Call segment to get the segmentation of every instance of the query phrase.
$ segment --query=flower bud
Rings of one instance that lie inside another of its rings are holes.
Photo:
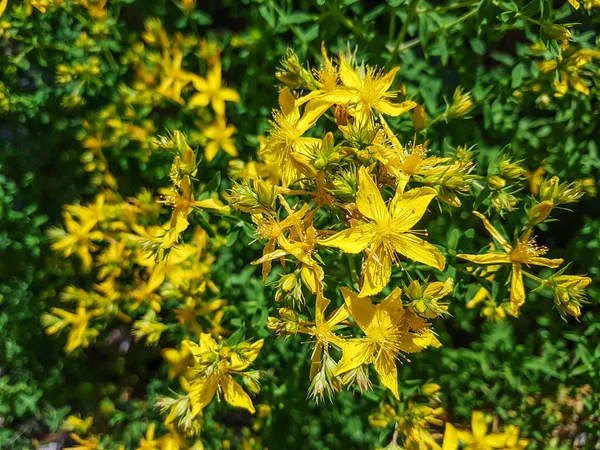
[[[354,200],[357,192],[357,179],[356,172],[352,170],[347,170],[335,175],[332,179],[333,189],[331,189],[331,193],[345,202],[350,202]]]
[[[301,277],[299,270],[292,273],[283,275],[279,281],[275,295],[276,302],[281,302],[286,301],[294,307],[297,305],[303,305],[305,300],[303,295]]]
[[[422,386],[421,391],[423,395],[430,397],[434,396],[435,394],[439,392],[441,388],[438,384],[434,383],[427,383]]]
[[[499,171],[501,176],[506,178],[513,179],[521,179],[525,176],[526,172],[524,168],[520,166],[518,162],[514,163],[507,159],[503,159],[499,165]]]
[[[572,36],[569,30],[565,26],[558,24],[554,24],[546,23],[542,25],[542,29],[549,37],[553,39],[560,40],[570,39]]]
[[[425,110],[422,105],[418,105],[414,108],[413,119],[413,127],[416,132],[423,130],[425,127],[427,119],[427,115]]]
[[[501,213],[507,211],[513,211],[518,203],[518,199],[514,195],[501,191],[494,191],[491,200],[492,206],[496,209]]]
[[[549,215],[552,210],[553,206],[552,201],[546,200],[534,206],[529,212],[528,217],[529,223],[533,226],[537,225],[543,222]]]
[[[487,181],[489,187],[494,190],[501,189],[505,187],[506,185],[506,180],[501,177],[497,175],[492,175],[494,176],[489,177]]]
[[[472,97],[470,92],[463,93],[462,89],[459,85],[455,90],[452,103],[448,109],[446,114],[449,119],[458,118],[466,115],[473,105]]]

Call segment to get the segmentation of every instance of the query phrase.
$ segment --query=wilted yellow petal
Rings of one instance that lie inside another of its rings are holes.
[[[506,240],[495,228],[484,215],[476,211],[472,211],[474,215],[481,219],[486,229],[490,234],[502,247],[507,253],[512,251],[512,247]]]
[[[8,0],[0,0],[0,18],[1,18],[5,11],[8,3]]]

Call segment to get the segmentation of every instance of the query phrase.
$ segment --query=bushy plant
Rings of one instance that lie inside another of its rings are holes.
[[[0,0],[0,168],[0,214],[3,281],[0,285],[0,448],[29,448],[49,443],[65,448],[408,448],[592,448],[600,438],[598,401],[600,356],[596,278],[600,269],[596,191],[600,79],[596,2],[461,1],[435,4],[420,0],[389,0],[383,3],[255,0],[217,2],[106,0]]]

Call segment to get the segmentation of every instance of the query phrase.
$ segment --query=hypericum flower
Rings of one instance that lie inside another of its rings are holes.
[[[206,106],[210,103],[217,116],[225,116],[225,101],[236,102],[240,101],[239,95],[233,88],[222,87],[222,72],[221,63],[217,62],[209,71],[206,79],[195,75],[191,75],[191,80],[195,88],[199,92],[191,97],[188,102],[188,107]]]
[[[204,151],[206,159],[209,162],[213,160],[220,148],[223,149],[225,152],[234,157],[238,155],[232,136],[236,132],[236,128],[232,125],[228,125],[223,117],[218,117],[215,123],[203,129],[203,133],[209,140]]]
[[[480,411],[474,411],[472,415],[471,427],[472,431],[464,430],[457,430],[449,423],[446,424],[446,431],[443,444],[443,450],[457,450],[459,441],[463,442],[466,446],[464,450],[491,450],[497,448],[507,448],[507,436],[503,433],[497,433],[487,434],[488,427],[484,413]],[[514,435],[511,429],[510,442],[512,443]]]
[[[208,334],[200,334],[200,345],[188,340],[182,342],[190,348],[196,362],[196,366],[194,370],[196,376],[190,383],[189,395],[192,406],[193,417],[199,415],[203,408],[208,405],[219,389],[222,393],[226,402],[235,407],[244,408],[254,414],[255,409],[250,398],[238,382],[234,380],[233,375],[241,375],[257,357],[264,343],[263,338],[253,343],[244,342],[233,348],[229,347],[222,342],[218,343]]]
[[[364,364],[373,363],[383,385],[390,389],[396,398],[399,399],[396,361],[400,358],[401,354],[418,352],[431,345],[438,346],[440,345],[430,329],[426,327],[426,322],[405,311],[400,298],[401,290],[397,287],[386,297],[384,301],[376,305],[372,304],[370,299],[361,298],[355,293],[345,288],[340,288],[349,312],[365,335],[365,337],[347,340],[342,347],[342,357],[335,371],[334,376],[340,375]]]
[[[263,251],[263,257],[275,251],[276,245],[287,229],[291,227],[299,224],[308,211],[308,205],[304,205],[301,209],[290,214],[284,219],[279,221],[269,214],[256,214],[251,217],[256,226],[256,234],[261,238],[268,240]],[[262,262],[262,272],[263,282],[266,281],[266,278],[270,272],[272,259],[267,259]],[[258,264],[256,260],[253,264]]]
[[[90,252],[99,249],[93,242],[101,240],[104,236],[102,232],[98,230],[93,230],[97,222],[86,218],[78,223],[69,212],[65,211],[63,215],[65,230],[58,228],[51,229],[49,232],[50,237],[54,242],[51,247],[54,251],[62,252],[64,257],[68,257],[75,252],[80,258],[85,269],[90,269],[93,261]]]
[[[401,403],[396,409],[391,405],[386,403],[381,405],[379,412],[369,416],[369,423],[375,427],[387,428],[392,422],[394,425],[394,430],[403,437],[405,448],[410,449],[440,449],[429,430],[431,424],[438,426],[442,425],[443,421],[438,418],[444,411],[442,407],[434,408],[422,404],[416,403],[411,400],[406,406]]]
[[[590,94],[590,89],[586,84],[583,75],[582,68],[593,60],[600,57],[600,50],[583,48],[575,50],[567,44],[563,49],[561,54],[557,59],[542,61],[537,63],[540,72],[547,73],[558,71],[560,78],[553,81],[556,90],[555,97],[561,97],[565,95],[570,87],[578,91],[587,96]]]
[[[423,216],[431,200],[437,195],[434,189],[427,187],[413,189],[403,193],[399,189],[387,207],[375,183],[365,168],[361,167],[359,171],[359,187],[356,201],[359,212],[366,218],[367,222],[342,231],[326,239],[319,241],[321,245],[338,248],[347,253],[358,253],[369,248],[363,271],[363,284],[360,295],[365,296],[376,294],[386,286],[391,276],[392,262],[398,262],[397,252],[409,258],[440,270],[445,268],[445,258],[437,248],[420,238],[411,229]]]
[[[163,57],[161,61],[162,68],[161,75],[161,82],[156,91],[164,97],[183,105],[184,101],[181,97],[181,93],[184,87],[190,83],[190,77],[192,74],[182,69],[183,55],[181,49],[175,47],[163,51]]]
[[[76,309],[75,313],[70,312],[60,308],[50,308],[50,314],[47,313],[42,316],[42,322],[46,329],[46,334],[51,335],[58,333],[67,327],[71,328],[65,347],[65,352],[70,353],[81,347],[88,347],[90,343],[90,339],[95,337],[100,333],[95,329],[88,329],[89,320],[102,312],[98,310],[88,312],[84,303],[80,302]]]
[[[309,147],[320,144],[320,139],[303,136],[306,131],[313,126],[317,119],[328,109],[329,105],[325,103],[318,103],[312,102],[305,106],[302,116],[295,103],[295,99],[289,89],[285,88],[279,93],[279,103],[281,110],[272,112],[274,120],[269,123],[274,127],[270,132],[271,136],[264,147],[259,150],[259,155],[268,163],[272,163],[278,166],[282,186],[287,187],[301,177],[293,157],[294,153],[309,154]]]
[[[511,264],[512,269],[510,295],[510,299],[514,315],[517,316],[519,309],[526,299],[523,280],[522,269],[523,264],[527,266],[534,265],[555,268],[559,266],[563,263],[563,259],[550,259],[542,257],[549,249],[537,246],[534,239],[531,236],[531,230],[529,230],[523,235],[517,238],[515,243],[512,247],[508,242],[493,226],[486,217],[474,210],[473,213],[482,220],[486,229],[494,239],[503,249],[480,255],[458,254],[457,257],[464,259],[476,264],[491,265]]]
[[[315,319],[314,327],[301,327],[298,331],[315,337],[314,348],[311,358],[310,380],[312,380],[316,374],[322,367],[322,360],[323,350],[327,351],[330,342],[340,349],[343,345],[343,339],[336,335],[333,330],[337,325],[348,318],[350,314],[345,304],[338,308],[330,315],[328,319],[325,319],[325,310],[331,301],[324,297],[321,291],[319,290],[316,298]]]
[[[344,57],[340,56],[339,76],[344,86],[318,97],[319,101],[342,105],[350,107],[349,111],[359,123],[365,123],[371,119],[376,111],[389,116],[398,116],[414,108],[417,104],[413,101],[409,100],[394,104],[390,100],[396,96],[396,92],[389,90],[400,67],[395,68],[386,74],[376,68],[362,66],[358,68],[351,67]]]

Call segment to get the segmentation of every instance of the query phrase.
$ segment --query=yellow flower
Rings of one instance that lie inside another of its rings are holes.
[[[487,434],[488,428],[484,413],[480,411],[474,411],[472,415],[471,427],[472,431],[462,430],[457,430],[456,432],[458,439],[468,446],[466,446],[465,450],[490,450],[496,448],[505,448],[506,438],[505,434],[497,433]]]
[[[391,276],[392,262],[398,261],[396,254],[400,253],[406,257],[441,270],[445,268],[445,258],[437,248],[417,236],[411,229],[423,216],[429,203],[436,195],[436,191],[428,187],[415,188],[404,193],[398,190],[387,208],[380,193],[365,167],[360,167],[359,172],[359,186],[356,201],[359,212],[366,218],[367,222],[342,231],[329,238],[319,241],[321,245],[338,248],[347,253],[358,253],[369,248],[363,271],[363,284],[360,295],[364,296],[376,294],[386,286]]]
[[[425,321],[417,318],[406,312],[400,299],[401,290],[397,287],[379,304],[373,305],[369,299],[361,298],[355,293],[345,288],[341,288],[349,312],[365,335],[365,337],[348,340],[342,346],[342,355],[334,374],[339,375],[365,364],[373,363],[382,384],[391,390],[395,397],[399,400],[398,377],[396,363],[402,353],[409,353],[418,352],[430,345],[440,345],[431,331],[425,327]],[[415,332],[414,325],[420,325],[416,327],[420,332]]]
[[[161,75],[161,82],[156,91],[163,96],[183,105],[184,101],[181,97],[181,93],[183,89],[190,82],[192,74],[182,69],[183,57],[182,51],[178,47],[174,47],[163,51],[163,58],[161,61],[162,68]]]
[[[259,154],[267,163],[276,164],[279,168],[282,187],[287,187],[303,175],[297,170],[293,154],[310,155],[309,147],[318,145],[322,140],[303,136],[305,132],[313,126],[316,121],[328,108],[329,104],[311,102],[304,108],[304,112],[301,116],[299,109],[296,105],[294,97],[287,87],[279,93],[279,103],[281,110],[273,112],[274,121],[270,122],[273,128],[270,132],[271,136],[264,147],[259,150]]]
[[[140,444],[137,450],[156,450],[160,448],[158,441],[154,439],[155,429],[155,423],[150,423],[147,429],[145,436],[140,440]]]
[[[317,98],[320,101],[352,107],[350,111],[358,123],[365,123],[372,119],[375,111],[391,116],[398,116],[414,108],[417,104],[410,100],[399,103],[393,103],[389,101],[396,96],[396,92],[389,90],[400,67],[393,68],[389,73],[385,74],[375,68],[369,67],[352,68],[342,55],[340,59],[339,76],[344,86],[329,92]]]
[[[232,125],[228,125],[223,117],[217,117],[216,123],[213,124],[203,130],[203,134],[209,139],[204,151],[206,159],[209,162],[213,160],[220,148],[223,149],[225,152],[234,157],[238,155],[232,136],[236,132],[236,128]]]
[[[563,263],[563,259],[550,259],[542,257],[549,249],[537,246],[534,239],[530,238],[531,230],[529,230],[523,235],[517,239],[513,247],[507,241],[493,226],[486,217],[476,211],[472,212],[482,220],[486,229],[502,248],[500,251],[494,251],[481,255],[458,254],[457,257],[464,259],[476,264],[490,265],[503,264],[510,264],[512,268],[510,295],[510,299],[514,315],[517,316],[520,306],[524,303],[526,298],[523,281],[522,268],[523,263],[527,266],[534,265],[555,268],[559,266]]]
[[[193,84],[198,93],[193,95],[188,102],[188,107],[205,107],[210,103],[217,116],[221,117],[225,115],[225,101],[235,102],[239,102],[240,98],[237,92],[231,88],[222,87],[222,73],[221,63],[217,62],[209,71],[206,78],[200,77],[192,74],[191,79]]]
[[[570,87],[578,91],[587,96],[590,94],[590,90],[581,74],[582,68],[593,60],[600,57],[600,50],[594,49],[586,49],[584,48],[575,50],[567,43],[558,59],[553,60],[541,61],[537,63],[538,67],[542,73],[546,73],[558,71],[559,79],[554,79],[553,83],[556,90],[555,96],[560,97],[564,96]]]
[[[90,337],[94,337],[98,335],[98,330],[88,328],[89,321],[93,316],[98,315],[101,311],[96,310],[91,312],[87,312],[85,304],[80,302],[74,313],[58,308],[51,308],[51,314],[46,314],[42,316],[42,322],[46,328],[46,334],[51,335],[55,334],[70,326],[71,328],[65,347],[65,351],[69,353],[81,347],[88,347],[90,343]]]
[[[91,436],[85,439],[80,437],[73,433],[71,433],[70,436],[78,445],[71,447],[65,448],[65,450],[100,450],[100,444],[98,438],[94,436]]]
[[[49,233],[51,239],[55,241],[51,246],[52,250],[63,253],[63,257],[68,257],[75,252],[80,258],[85,269],[90,269],[93,261],[90,252],[99,249],[92,241],[97,241],[103,239],[104,235],[101,231],[97,230],[92,231],[96,224],[96,220],[91,220],[85,219],[78,223],[69,212],[65,211],[63,214],[64,223],[66,230],[60,229],[51,229]]]
[[[73,415],[70,415],[65,421],[62,428],[69,431],[74,431],[81,434],[86,434],[89,430],[93,424],[93,418],[90,416],[83,419]]]
[[[328,319],[325,319],[325,311],[330,302],[319,289],[317,293],[315,312],[315,322],[314,327],[302,327],[298,331],[314,336],[315,339],[314,348],[311,358],[310,380],[312,380],[316,374],[322,368],[322,358],[323,352],[328,350],[329,343],[333,343],[336,347],[341,348],[344,341],[333,332],[334,327],[348,318],[350,313],[347,308],[343,305],[335,310]]]
[[[200,334],[200,345],[188,340],[182,341],[191,351],[197,364],[195,371],[198,376],[191,381],[189,395],[192,406],[192,415],[196,416],[201,413],[202,409],[208,405],[218,390],[222,391],[225,401],[232,406],[246,409],[254,414],[255,409],[249,396],[233,378],[234,374],[241,375],[257,357],[264,343],[263,338],[251,344],[246,342],[240,344],[233,349],[223,344],[219,344],[208,334]]]
[[[277,242],[280,241],[283,234],[288,228],[298,225],[308,211],[308,205],[304,205],[301,209],[288,215],[284,220],[278,221],[268,213],[264,215],[260,214],[253,215],[252,219],[256,226],[256,231],[257,235],[264,239],[269,239],[263,250],[263,258],[275,251]],[[263,261],[261,257],[263,282],[265,282],[267,277],[271,269],[272,258],[268,258]],[[251,264],[257,264],[260,262],[256,261]]]

